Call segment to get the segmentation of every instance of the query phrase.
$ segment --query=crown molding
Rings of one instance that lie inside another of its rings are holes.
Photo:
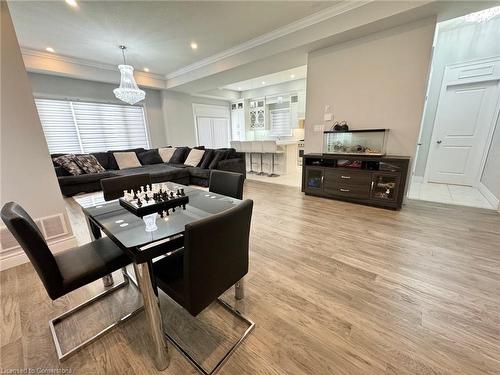
[[[66,56],[42,51],[21,47],[21,52],[23,56],[33,57],[56,62],[60,62],[103,70],[118,73],[118,70],[116,65],[102,63],[90,60],[83,59]],[[161,74],[157,74],[153,73],[134,70],[134,73],[150,79],[156,80],[165,81],[165,76]]]
[[[350,11],[366,5],[376,0],[351,1],[345,0],[340,3],[310,15],[267,33],[254,38],[235,46],[186,66],[166,75],[166,79],[172,79],[217,62],[224,59],[249,50],[303,29]]]

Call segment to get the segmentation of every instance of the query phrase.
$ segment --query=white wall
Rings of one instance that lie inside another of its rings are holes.
[[[25,68],[6,2],[2,0],[1,5],[1,136],[0,162],[1,168],[0,200],[2,207],[6,202],[15,201],[22,205],[34,219],[57,215],[62,219],[61,225],[65,223],[67,228],[64,234],[57,238],[57,242],[66,244],[59,248],[66,248],[75,244],[74,239],[65,210],[63,199],[57,181],[36,109],[29,80]],[[20,249],[8,252],[1,248],[0,257],[2,267],[13,266],[16,262],[27,260]],[[7,231],[2,234],[7,236]]]
[[[497,120],[495,131],[493,135],[491,144],[489,150],[486,163],[482,174],[481,181],[484,186],[500,201],[500,116]]]
[[[33,73],[28,73],[35,97],[59,99],[84,100],[109,103],[125,104],[114,97],[113,91],[118,85],[99,82],[76,79],[50,75]],[[143,103],[151,143],[151,147],[162,147],[166,145],[166,136],[165,127],[161,105],[162,105],[160,91],[148,89],[145,89],[146,93],[146,97]]]
[[[197,97],[187,94],[171,91],[162,91],[161,96],[164,122],[165,124],[167,144],[174,146],[196,146],[196,141],[195,128],[192,103],[206,104],[211,104],[230,107],[230,103],[227,101]]]
[[[429,83],[429,89],[428,100],[422,123],[422,133],[420,139],[421,146],[419,152],[416,163],[415,172],[415,176],[423,176],[425,171],[435,117],[438,104],[440,91],[445,68],[448,65],[472,60],[500,55],[500,16],[485,23],[470,23],[464,22],[462,18],[449,21],[440,24],[437,36],[432,65],[432,72]],[[500,169],[500,163],[497,168]]]
[[[272,96],[284,93],[288,93],[302,91],[306,91],[306,79],[299,79],[291,81],[285,82],[279,84],[267,86],[250,90],[246,90],[241,92],[241,98],[247,99],[254,98],[259,98],[268,96]]]
[[[435,25],[434,17],[422,20],[373,34],[372,35],[310,53],[308,61],[306,120],[305,143],[306,152],[322,152],[323,136],[322,131],[315,131],[314,125],[324,125],[323,116],[325,105],[331,105],[336,120],[346,120],[352,129],[373,128],[389,128],[390,132],[387,148],[388,154],[396,154],[410,156],[414,156],[422,114]]]

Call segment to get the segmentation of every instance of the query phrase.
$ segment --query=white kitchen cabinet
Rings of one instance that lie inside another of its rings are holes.
[[[245,107],[244,102],[242,99],[241,101],[235,102],[231,104],[231,118],[232,140],[235,141],[245,141]]]

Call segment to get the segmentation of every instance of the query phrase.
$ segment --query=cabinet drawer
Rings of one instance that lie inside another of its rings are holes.
[[[332,195],[348,197],[353,198],[368,199],[370,194],[370,182],[363,184],[358,184],[338,183],[334,182],[326,183],[325,181],[324,188],[324,192]]]
[[[360,171],[347,171],[329,170],[325,170],[325,182],[334,183],[353,186],[358,185],[366,186],[370,185],[371,181],[371,176],[370,172]]]

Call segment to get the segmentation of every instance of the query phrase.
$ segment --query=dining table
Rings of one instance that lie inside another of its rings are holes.
[[[172,182],[159,184],[164,188],[174,191],[182,188],[189,201],[185,208],[179,207],[163,217],[157,216],[155,230],[147,229],[144,220],[123,207],[118,200],[106,201],[101,198],[81,198],[76,200],[81,206],[89,227],[92,239],[98,239],[104,233],[129,256],[133,265],[138,287],[143,297],[144,309],[148,322],[149,333],[153,342],[152,358],[156,368],[161,371],[168,367],[170,359],[167,343],[163,330],[157,289],[152,267],[154,259],[162,256],[166,256],[183,248],[185,226],[196,221],[219,213],[239,204],[241,200],[208,191],[197,187],[180,185]]]

